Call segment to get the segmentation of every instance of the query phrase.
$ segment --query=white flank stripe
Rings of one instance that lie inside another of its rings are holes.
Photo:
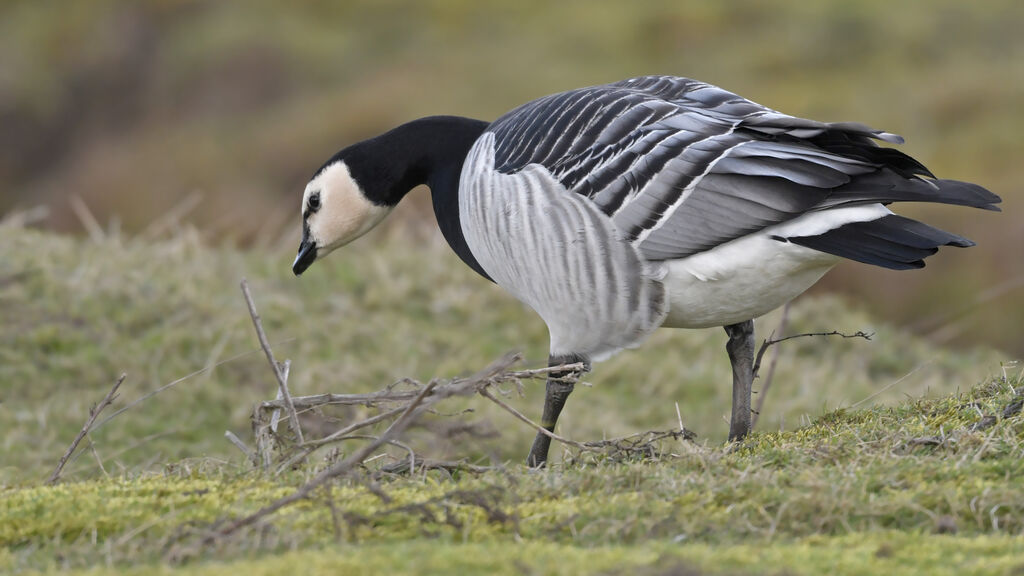
[[[712,170],[717,162],[728,156],[729,152],[751,142],[744,141],[729,148],[708,164],[704,171],[687,185],[677,201],[663,213],[655,225],[644,230],[634,241],[634,245],[638,245],[671,218],[674,213],[681,207],[706,175]],[[730,135],[736,128],[735,124],[730,130],[725,133],[707,138],[694,143],[695,144],[716,138],[724,137]],[[652,177],[651,184],[656,180]],[[643,192],[637,195],[637,197],[641,196]]]

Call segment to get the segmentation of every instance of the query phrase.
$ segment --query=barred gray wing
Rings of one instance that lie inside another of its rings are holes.
[[[991,208],[999,198],[976,185],[934,178],[922,164],[897,150],[876,146],[875,139],[900,144],[900,137],[856,123],[825,123],[785,115],[706,83],[678,77],[649,76],[552,95],[521,106],[495,121],[487,130],[495,135],[495,170],[510,175],[535,164],[542,166],[567,190],[586,197],[613,220],[620,234],[650,260],[682,258],[812,211],[854,204],[885,203],[902,200],[940,202]]]

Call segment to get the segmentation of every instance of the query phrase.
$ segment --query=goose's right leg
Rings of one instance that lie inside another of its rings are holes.
[[[730,426],[729,441],[735,441],[741,440],[750,432],[751,422],[751,395],[753,376],[753,366],[755,342],[753,319],[724,327],[728,335],[727,349],[732,367],[733,378],[732,411]]]

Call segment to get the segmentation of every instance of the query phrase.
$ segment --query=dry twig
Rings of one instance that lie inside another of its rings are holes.
[[[499,466],[484,466],[469,464],[463,461],[449,461],[426,459],[421,459],[415,460],[414,467],[410,469],[411,462],[407,459],[402,459],[385,466],[378,470],[374,477],[381,474],[393,474],[414,473],[418,471],[435,470],[443,470],[449,473],[460,471],[477,474],[495,470],[502,470],[503,468]]]
[[[775,339],[771,336],[763,341],[756,355],[753,365],[753,377],[757,378],[765,352],[772,346],[788,340],[798,338],[819,336],[823,337],[838,336],[844,339],[855,338],[862,338],[869,341],[875,334],[862,331],[849,334],[834,330],[829,332],[802,333]],[[770,362],[765,382],[758,394],[758,399],[756,407],[753,411],[751,428],[756,424],[773,378],[777,359],[777,348]],[[783,332],[787,320],[785,311],[778,331]]]
[[[551,367],[534,370],[510,371],[509,367],[521,360],[521,354],[507,354],[479,372],[467,378],[458,378],[443,383],[435,379],[424,386],[412,380],[405,380],[414,390],[394,390],[396,383],[374,394],[328,394],[294,398],[294,405],[312,407],[330,404],[360,404],[385,409],[380,414],[354,423],[324,438],[296,444],[297,453],[285,462],[284,467],[302,460],[314,450],[329,443],[353,440],[370,440],[342,460],[331,464],[294,492],[265,506],[254,513],[235,520],[205,535],[200,545],[209,545],[240,530],[260,523],[280,510],[302,500],[312,498],[315,491],[334,479],[348,475],[367,462],[371,454],[386,444],[398,446],[409,452],[409,457],[380,469],[374,475],[432,469],[452,472],[458,470],[480,473],[494,468],[457,462],[429,460],[417,457],[411,448],[398,440],[398,436],[437,403],[454,396],[482,395],[534,428],[548,434],[555,440],[583,451],[594,451],[612,448],[620,455],[654,454],[654,442],[667,438],[693,438],[692,433],[682,430],[659,432],[652,431],[606,441],[582,443],[548,432],[492,393],[491,387],[518,383],[523,378],[546,378],[551,372],[583,369],[581,364]],[[274,441],[263,415],[283,408],[283,399],[257,404],[254,409],[254,424],[257,428],[256,457],[270,458],[266,444]],[[394,421],[378,436],[351,433],[357,430],[394,417]]]
[[[750,427],[751,431],[755,428],[762,410],[764,402],[767,396],[767,392],[771,385],[773,380],[781,347],[776,347],[773,352],[769,362],[767,373],[760,388],[757,392],[758,396],[756,406],[752,411],[752,419]],[[789,301],[784,305],[779,322],[778,327],[769,336],[768,340],[772,339],[775,333],[784,334],[788,323],[788,319],[792,301]],[[756,364],[753,368],[753,378],[757,378],[760,367],[760,359],[767,345],[767,339],[759,352]]]
[[[74,452],[84,437],[88,434],[100,412],[113,402],[116,397],[116,392],[126,377],[126,374],[121,374],[105,397],[96,405],[90,409],[89,417],[86,422],[60,460],[57,466],[47,481],[47,485],[54,485],[60,478],[61,473],[68,460]]]
[[[490,388],[513,384],[518,387],[522,379],[547,379],[551,372],[576,374],[585,367],[579,363],[528,370],[515,371],[494,368],[498,366],[506,367],[519,359],[518,355],[507,355],[487,369],[469,378],[457,378],[446,383],[430,382],[434,389],[427,397],[431,406],[441,399],[457,394],[465,394],[468,386],[476,393],[486,398],[532,428],[558,442],[581,451],[597,452],[610,450],[619,455],[652,454],[655,450],[655,443],[666,438],[681,439],[692,439],[696,436],[685,428],[669,431],[648,431],[620,438],[588,442],[580,442],[547,430],[495,394]],[[329,405],[358,405],[383,409],[379,414],[353,423],[322,438],[308,441],[294,446],[295,452],[290,454],[278,468],[278,473],[290,469],[317,449],[326,445],[356,439],[374,438],[353,432],[390,419],[406,410],[404,404],[422,394],[423,386],[414,380],[407,379],[390,385],[379,391],[366,394],[323,394],[292,398],[295,406],[306,409]],[[278,410],[284,405],[281,399],[259,403],[255,408],[254,421],[261,431],[267,427],[262,413]],[[386,466],[384,471],[417,469],[415,454],[410,453],[410,462]],[[273,443],[273,437],[268,433],[257,434],[257,451],[262,452],[261,445]],[[396,386],[403,383],[410,385],[410,390],[395,390]],[[450,463],[441,463],[430,468],[451,468]],[[270,456],[264,452],[264,464],[269,466]],[[462,469],[484,469],[478,467]],[[396,404],[400,406],[385,409]],[[266,437],[262,444],[260,437]]]
[[[242,528],[253,524],[283,508],[307,497],[314,490],[329,480],[346,474],[359,464],[375,450],[390,440],[405,429],[413,420],[413,413],[433,387],[428,385],[415,400],[408,405],[401,415],[380,437],[357,450],[347,458],[329,467],[293,493],[270,504],[256,512],[231,523],[217,532],[216,536],[220,537],[227,536]]]
[[[374,451],[384,444],[390,444],[430,406],[442,400],[458,395],[463,396],[471,394],[488,385],[492,378],[502,373],[510,366],[522,359],[520,354],[507,354],[474,376],[441,387],[436,380],[431,382],[421,389],[417,395],[403,410],[396,420],[378,437],[355,451],[345,459],[330,466],[293,493],[270,504],[250,515],[232,522],[204,539],[204,543],[208,544],[220,537],[228,536],[243,528],[254,524],[283,508],[301,500],[308,498],[315,489],[332,479],[346,475],[358,466]]]
[[[258,465],[258,460],[256,454],[239,438],[234,433],[227,429],[224,434],[226,439],[239,449],[253,465]]]
[[[561,443],[583,450],[588,449],[585,444],[560,436],[538,424],[511,406],[496,397],[485,388],[481,388],[478,393],[495,403],[517,418],[535,429],[539,432]]]
[[[584,442],[585,448],[590,451],[610,450],[610,455],[615,459],[626,459],[639,457],[644,458],[655,458],[658,454],[658,442],[665,439],[680,440],[695,440],[696,434],[691,431],[681,427],[677,429],[658,431],[654,430],[636,433],[622,437],[598,441]]]
[[[763,356],[767,348],[785,341],[796,338],[820,336],[824,337],[835,336],[839,336],[844,339],[855,338],[862,338],[866,340],[871,340],[874,334],[861,331],[851,334],[833,330],[829,332],[802,333],[788,336],[776,339],[770,339],[763,341],[755,358],[753,369],[754,376],[757,377]]]
[[[399,407],[366,419],[358,421],[323,438],[309,441],[298,447],[298,451],[278,467],[278,473],[291,469],[317,449],[327,444],[341,441],[345,439],[353,432],[391,418],[401,413],[405,408]],[[269,461],[265,460],[265,467],[269,467]]]
[[[402,404],[415,398],[424,387],[419,383],[408,378],[390,385],[379,391],[366,394],[323,394],[291,398],[298,409],[308,409],[331,405],[354,405],[379,408],[399,404],[398,407],[388,409],[372,417],[355,422],[322,438],[304,442],[296,446],[296,452],[288,457],[278,468],[278,472],[289,470],[322,446],[347,440],[355,431],[389,419],[402,412]],[[447,397],[451,395],[450,390],[459,390],[471,381],[481,381],[480,393],[533,426],[538,426],[520,413],[486,392],[487,387],[516,383],[524,379],[546,379],[551,372],[578,372],[584,368],[582,362],[558,366],[518,371],[500,370],[488,373],[490,367],[479,374],[466,378],[456,378],[447,383],[439,384],[432,395]],[[260,412],[280,409],[283,405],[282,398],[257,404],[254,424],[259,427],[265,427]],[[507,367],[520,359],[520,355],[507,355],[491,365],[503,365]],[[269,435],[260,429],[256,438],[267,437],[263,444],[257,439],[257,451],[272,442]],[[579,448],[584,448],[574,441],[553,434],[554,439]],[[412,386],[409,390],[395,390],[402,383]],[[269,466],[269,455],[264,454],[262,462]],[[490,374],[481,380],[483,373]]]
[[[305,396],[293,396],[292,403],[298,409],[306,409],[330,405],[355,405],[373,407],[385,404],[412,400],[423,386],[414,380],[405,379],[376,392],[363,394],[335,394],[329,393]],[[551,372],[576,373],[586,368],[582,362],[522,371],[509,371],[494,375],[494,385],[528,379],[546,379]],[[277,399],[263,402],[257,407],[262,410],[271,410],[286,407],[284,399]],[[408,390],[395,390],[396,385],[404,383],[413,387]],[[561,377],[553,380],[563,381],[570,377]],[[453,379],[452,384],[460,383],[460,379]]]
[[[300,443],[304,441],[296,410],[287,386],[287,377],[286,372],[281,365],[277,363],[274,357],[262,325],[261,319],[257,311],[249,289],[247,281],[243,278],[240,285],[248,307],[257,335],[260,345],[263,350],[279,384],[279,390],[289,415],[291,425]]]

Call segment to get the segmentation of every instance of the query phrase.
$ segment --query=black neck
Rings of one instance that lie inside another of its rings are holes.
[[[478,273],[489,278],[479,265],[469,249],[462,232],[459,216],[458,186],[463,162],[474,142],[488,126],[487,122],[467,118],[450,116],[432,116],[409,122],[379,136],[353,145],[338,153],[328,164],[336,160],[344,160],[353,178],[361,187],[369,200],[380,205],[395,206],[414,187],[425,183],[431,190],[433,206],[439,227],[446,240],[459,257]]]

